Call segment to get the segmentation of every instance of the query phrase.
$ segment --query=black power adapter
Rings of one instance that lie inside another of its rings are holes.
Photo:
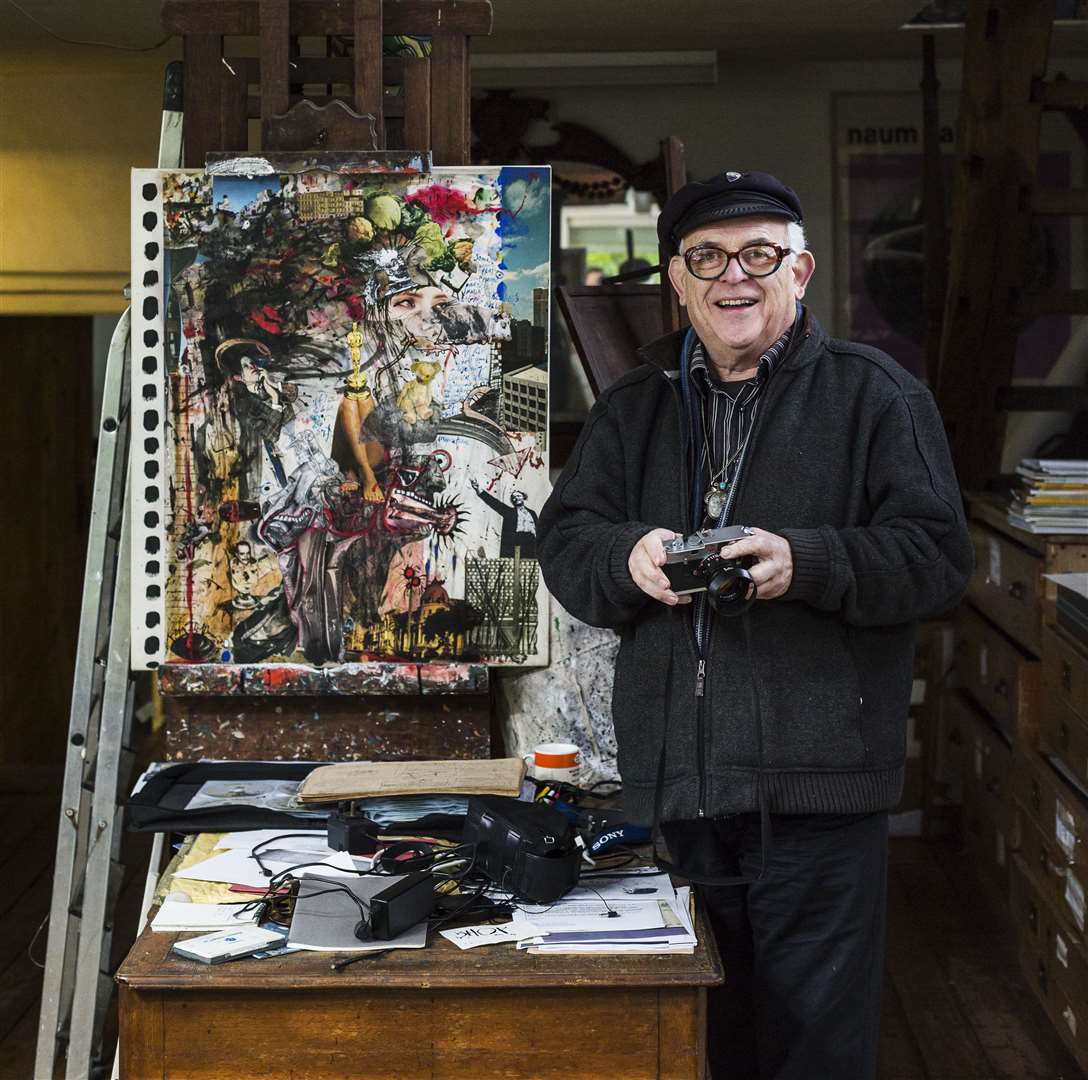
[[[429,872],[418,871],[407,875],[376,894],[369,900],[370,908],[369,930],[371,940],[391,940],[430,916],[433,910],[435,901],[434,878]]]
[[[357,813],[350,802],[342,802],[329,815],[327,826],[327,841],[330,848],[337,851],[345,851],[354,856],[371,855],[378,851],[378,825],[363,813]]]

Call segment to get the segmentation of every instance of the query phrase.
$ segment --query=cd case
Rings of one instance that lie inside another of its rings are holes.
[[[219,963],[249,955],[273,945],[283,943],[283,935],[280,931],[249,925],[234,929],[222,930],[177,942],[172,947],[172,951],[183,957],[210,964]]]

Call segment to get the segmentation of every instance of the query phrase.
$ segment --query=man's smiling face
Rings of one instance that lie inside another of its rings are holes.
[[[810,252],[788,255],[776,274],[756,279],[745,274],[734,257],[725,271],[715,280],[701,280],[688,272],[681,254],[672,258],[667,272],[696,332],[717,369],[742,371],[754,365],[762,354],[795,320],[795,301],[802,297],[815,265]],[[701,245],[711,245],[727,251],[736,251],[753,243],[772,243],[784,248],[789,247],[787,221],[780,217],[747,216],[731,220],[727,219],[694,230],[683,237],[682,252]]]

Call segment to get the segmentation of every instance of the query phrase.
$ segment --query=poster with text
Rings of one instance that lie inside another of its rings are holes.
[[[920,379],[925,377],[923,347],[925,337],[923,175],[924,163],[921,94],[837,94],[834,99],[836,217],[835,238],[835,334],[882,349]],[[1040,219],[1033,225],[1029,275],[1033,292],[1069,289],[1072,237],[1068,219]],[[1045,316],[1024,327],[1018,343],[1015,372],[1017,379],[1039,381],[1047,375],[1070,337],[1070,319],[1065,316]],[[1046,128],[1037,180],[1045,187],[1070,188],[1074,165],[1074,150],[1063,146],[1062,128]],[[955,162],[957,94],[941,95],[939,126],[947,220],[951,228]]]

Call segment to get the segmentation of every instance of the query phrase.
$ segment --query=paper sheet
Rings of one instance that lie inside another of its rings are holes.
[[[424,921],[390,941],[361,941],[354,935],[356,924],[364,917],[359,908],[338,886],[345,886],[366,905],[370,898],[399,879],[400,875],[372,877],[353,880],[334,880],[308,875],[301,883],[287,943],[298,948],[313,951],[339,951],[362,952],[402,948],[422,948],[426,945],[427,925]]]
[[[455,944],[459,949],[466,950],[486,945],[516,943],[518,939],[512,928],[511,922],[501,924],[483,924],[439,931],[440,935]]]
[[[218,904],[177,902],[169,899],[164,901],[151,924],[151,930],[158,932],[168,932],[208,930],[232,927],[256,923],[257,913],[255,909],[243,914],[244,904]]]
[[[513,921],[520,937],[526,936],[520,932],[523,927],[531,928],[534,936],[556,932],[633,930],[664,927],[658,902],[624,904],[619,915],[611,914],[619,909],[606,907],[605,902],[595,898],[585,901],[562,901],[546,909],[520,908],[514,911]]]

